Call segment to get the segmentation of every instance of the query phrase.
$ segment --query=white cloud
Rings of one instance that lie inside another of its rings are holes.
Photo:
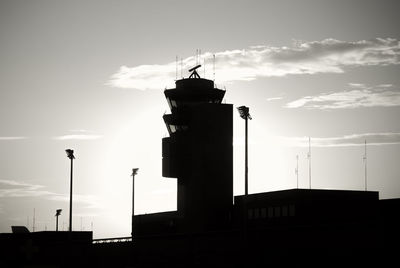
[[[349,86],[352,89],[337,92],[327,93],[323,93],[319,95],[310,96],[306,96],[294,101],[290,102],[285,105],[286,108],[297,108],[320,109],[342,109],[349,108],[372,107],[387,107],[400,106],[400,89],[396,88],[391,88],[394,86],[390,84],[385,84],[374,87],[368,87],[363,84],[350,83]]]
[[[248,49],[219,52],[215,53],[216,59],[216,81],[220,83],[235,81],[248,81],[261,77],[284,76],[292,74],[342,73],[346,66],[385,65],[400,64],[400,43],[397,39],[389,38],[376,38],[369,40],[363,40],[352,42],[329,39],[318,41],[306,42],[298,41],[291,47],[253,46]],[[107,84],[113,87],[126,88],[132,88],[144,90],[149,89],[162,89],[175,79],[176,62],[171,62],[165,64],[143,65],[133,67],[121,66],[117,72],[113,74]],[[194,56],[182,60],[183,70],[187,70],[195,64]],[[211,67],[212,53],[208,52],[202,55]]]
[[[270,101],[279,100],[283,98],[281,97],[271,97],[266,99],[268,101]]]
[[[400,144],[400,133],[366,133],[362,134],[357,134],[347,135],[336,137],[324,137],[326,138],[311,137],[311,147],[336,147],[359,146],[364,146],[365,139],[367,141],[367,145],[383,145]],[[300,147],[308,147],[308,137],[281,137],[281,142],[287,146]]]
[[[66,135],[62,136],[54,137],[55,140],[93,140],[102,138],[102,136],[101,135],[97,135],[81,134],[72,134],[70,135]]]
[[[68,131],[74,133],[55,137],[53,137],[53,139],[58,140],[94,140],[99,139],[103,137],[102,135],[97,135],[90,131],[82,129],[77,129],[79,130],[72,130]]]
[[[45,190],[45,186],[41,185],[27,183],[23,182],[19,182],[14,180],[8,180],[0,179],[0,198],[9,198],[30,197],[34,197],[43,198],[49,200],[68,202],[69,200],[69,194],[61,194]],[[74,202],[86,204],[88,208],[94,208],[99,206],[98,201],[96,197],[92,195],[88,195],[74,194],[73,198]]]
[[[3,137],[5,136],[1,137],[0,135],[0,142],[1,140],[5,141],[18,140],[26,139],[26,137],[13,136]]]

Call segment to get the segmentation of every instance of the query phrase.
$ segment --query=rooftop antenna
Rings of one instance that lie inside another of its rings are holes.
[[[35,207],[33,210],[33,224],[32,229],[34,233],[35,231]]]
[[[178,57],[176,54],[176,79],[175,80],[179,79],[177,78],[178,76]]]
[[[196,70],[202,66],[200,65],[198,65],[194,67],[188,70],[190,71],[188,72],[192,72],[190,76],[188,77],[191,78],[200,78],[200,77]]]
[[[363,158],[364,164],[364,179],[365,187],[365,191],[367,191],[367,143],[365,139],[364,148],[364,154]]]
[[[299,176],[298,161],[299,157],[300,156],[296,155],[296,165],[295,172],[297,180],[297,190],[299,187]]]
[[[201,49],[199,49],[198,63],[199,64],[201,64]]]
[[[215,64],[216,58],[215,54],[213,54],[213,80],[215,83]]]
[[[203,59],[204,73],[203,77],[206,78],[206,61],[205,56]]]
[[[309,186],[311,190],[311,140],[309,136],[309,150],[307,156],[307,157],[309,161]]]
[[[183,68],[183,59],[181,56],[180,66],[181,64],[181,77],[183,80],[183,70],[182,72]]]

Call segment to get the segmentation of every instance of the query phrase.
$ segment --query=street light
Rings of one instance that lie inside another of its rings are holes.
[[[137,175],[139,168],[134,168],[133,167],[131,176],[133,177],[132,190],[132,224],[131,235],[133,238],[133,225],[134,223],[133,224],[134,218],[134,201],[135,193],[134,189],[135,183],[134,178],[135,180],[135,175]]]
[[[55,216],[56,218],[56,230],[58,233],[58,218],[60,214],[61,216],[62,209],[57,209],[56,212]]]
[[[74,155],[74,151],[71,149],[66,149],[67,156],[71,161],[70,178],[70,200],[69,217],[69,231],[72,232],[72,195],[73,177],[73,160],[75,159]]]
[[[248,193],[248,119],[250,119],[251,121],[252,118],[249,113],[249,108],[245,106],[241,106],[237,108],[241,118],[243,118],[245,121],[245,194],[247,197]]]

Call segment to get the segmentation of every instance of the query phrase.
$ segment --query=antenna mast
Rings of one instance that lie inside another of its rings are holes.
[[[178,76],[178,57],[176,54],[176,81],[178,78],[177,79]]]
[[[309,186],[311,190],[311,140],[309,136],[309,149],[307,157],[309,161]]]
[[[216,59],[215,54],[213,54],[213,80],[215,83],[215,61]]]
[[[299,176],[298,161],[299,157],[300,156],[296,155],[296,167],[295,172],[297,180],[297,190],[299,187]]]
[[[363,158],[364,162],[364,173],[365,187],[365,191],[367,191],[367,144],[365,139],[364,147],[365,151],[364,149],[364,154]]]
[[[35,231],[35,209],[34,207],[33,214],[33,224],[32,229],[34,233]]]
[[[181,56],[181,63],[180,61],[181,69],[181,77],[183,80],[183,70],[182,72],[183,66],[183,59]]]

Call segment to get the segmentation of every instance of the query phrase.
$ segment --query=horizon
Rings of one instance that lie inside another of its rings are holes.
[[[94,238],[129,236],[131,231],[132,168],[140,168],[136,177],[135,214],[176,210],[176,180],[161,176],[161,139],[168,133],[161,116],[170,109],[162,91],[173,86],[176,79],[189,76],[188,69],[200,62],[199,76],[214,80],[218,88],[226,90],[224,102],[233,104],[234,108],[243,105],[248,106],[253,120],[249,121],[249,194],[297,188],[296,156],[298,156],[299,188],[309,189],[308,137],[311,137],[312,189],[365,190],[365,140],[367,144],[367,190],[379,192],[380,199],[400,198],[400,125],[398,121],[400,114],[400,36],[397,1],[357,1],[342,2],[306,0],[301,2],[243,1],[205,1],[199,6],[196,2],[170,1],[73,1],[63,2],[42,0],[26,1],[0,1],[0,33],[3,37],[0,68],[0,106],[1,112],[0,149],[0,232],[11,232],[11,225],[25,225],[32,231],[33,209],[36,214],[36,230],[54,230],[56,208],[63,210],[59,220],[61,231],[63,222],[68,226],[69,164],[65,149],[74,149],[74,207],[73,230],[91,230],[93,222]],[[235,110],[233,115],[234,179],[234,196],[244,193],[244,122]],[[201,49],[200,60],[196,60],[195,51]],[[215,76],[213,60],[215,54]]]

